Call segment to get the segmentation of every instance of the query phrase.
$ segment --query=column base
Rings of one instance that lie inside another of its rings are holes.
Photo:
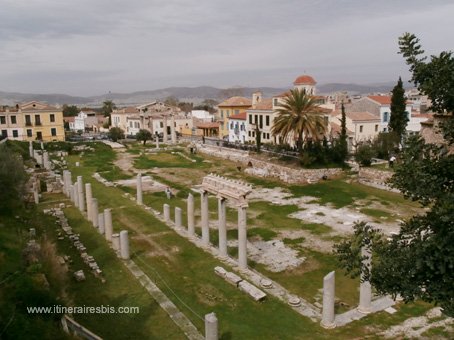
[[[368,314],[372,313],[372,312],[371,308],[366,308],[359,306],[358,308],[357,306],[357,311],[363,314]]]
[[[322,321],[320,324],[320,326],[326,329],[333,329],[337,326],[335,322],[330,323],[326,323]]]

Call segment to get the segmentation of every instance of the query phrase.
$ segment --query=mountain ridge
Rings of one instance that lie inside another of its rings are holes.
[[[38,94],[31,93],[9,92],[0,91],[0,105],[14,105],[17,103],[31,101],[33,100],[46,102],[52,105],[63,105],[63,104],[94,107],[101,106],[103,101],[108,100],[114,101],[117,106],[132,105],[136,105],[157,100],[163,100],[168,97],[175,97],[181,101],[190,101],[197,104],[206,99],[212,99],[220,101],[231,95],[238,95],[250,97],[252,93],[258,90],[262,92],[264,98],[271,97],[287,90],[289,88],[271,87],[238,87],[225,89],[209,86],[200,86],[196,87],[168,87],[160,89],[129,92],[121,93],[110,93],[94,96],[74,96],[60,93]],[[392,90],[394,83],[373,84],[337,83],[331,83],[323,84],[317,87],[318,94],[327,94],[340,91],[346,91],[352,94],[386,93]]]

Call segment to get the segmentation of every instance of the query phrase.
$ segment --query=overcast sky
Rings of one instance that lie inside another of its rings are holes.
[[[414,33],[420,38],[424,49],[430,54],[437,54],[443,50],[454,50],[454,1],[450,0],[192,0],[0,0],[0,91],[46,93],[65,93],[73,95],[97,95],[109,92],[128,92],[174,86],[197,86],[204,85],[227,87],[238,85],[288,87],[297,75],[306,73],[312,75],[319,84],[334,82],[376,83],[394,81],[401,75],[405,79],[409,78],[407,67],[398,51],[397,37],[407,31]]]

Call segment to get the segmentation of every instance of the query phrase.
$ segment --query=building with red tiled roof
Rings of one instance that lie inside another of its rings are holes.
[[[391,101],[391,96],[383,96],[371,95],[352,102],[348,109],[348,112],[368,112],[380,119],[379,128],[379,132],[387,132],[390,119],[391,111],[390,107]],[[409,120],[411,121],[411,114],[412,108],[408,102],[406,106],[406,111],[408,115]],[[409,124],[407,128],[408,131],[413,131],[413,125]],[[419,132],[420,127],[418,127]]]
[[[245,97],[236,96],[227,99],[222,102],[218,105],[218,110],[217,119],[220,124],[219,133],[221,138],[228,137],[229,135],[228,120],[230,116],[238,114],[244,112],[253,105],[253,100]],[[257,100],[254,95],[253,99],[256,101]],[[260,95],[258,101],[261,97]]]

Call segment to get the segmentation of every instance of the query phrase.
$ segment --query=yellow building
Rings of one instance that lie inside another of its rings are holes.
[[[17,105],[15,109],[6,109],[0,112],[0,127],[2,136],[10,139],[30,141],[36,140],[47,141],[64,141],[65,139],[63,116],[62,110],[37,101],[34,101],[23,104]]]
[[[235,96],[237,97],[232,97],[224,101],[218,105],[218,122],[220,123],[219,130],[220,138],[222,138],[229,135],[228,124],[228,119],[231,115],[235,115],[244,112],[253,105],[251,99]]]

